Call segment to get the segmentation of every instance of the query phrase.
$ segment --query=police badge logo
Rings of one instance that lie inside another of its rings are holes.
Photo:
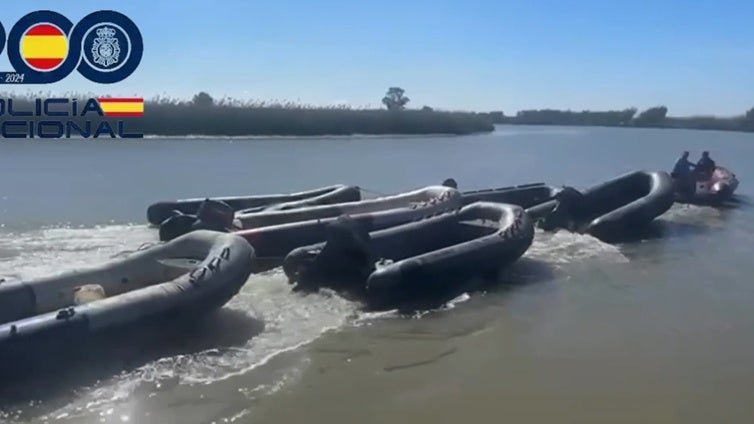
[[[118,63],[121,51],[118,39],[115,38],[116,30],[106,26],[96,30],[97,37],[93,41],[91,52],[94,63],[106,68]]]

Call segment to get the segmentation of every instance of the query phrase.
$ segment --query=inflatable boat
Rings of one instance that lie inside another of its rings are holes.
[[[450,213],[370,233],[347,217],[341,217],[329,226],[327,240],[323,243],[297,248],[285,258],[283,268],[291,283],[296,285],[296,290],[315,290],[323,286],[352,294],[363,299],[371,309],[399,308],[431,305],[448,300],[464,292],[475,278],[493,278],[506,265],[520,258],[533,242],[534,227],[531,219],[520,206],[486,202],[477,202]]]
[[[563,189],[543,183],[532,183],[521,185],[472,191],[462,191],[462,203],[466,205],[480,201],[510,204],[520,206],[525,209],[551,200]]]
[[[739,182],[735,174],[726,168],[717,166],[710,176],[698,176],[698,174],[692,174],[693,179],[691,188],[689,182],[684,182],[677,178],[673,178],[675,190],[675,200],[680,203],[698,204],[705,205],[716,205],[721,204],[732,199],[735,191],[738,188]]]
[[[546,230],[553,230],[563,228],[571,231],[590,234],[605,241],[609,241],[632,232],[637,227],[646,225],[669,209],[674,201],[674,192],[672,180],[666,172],[657,172],[635,171],[615,178],[581,192],[568,186],[560,191],[553,200],[531,207],[526,211]]]
[[[215,201],[225,203],[231,210],[236,211],[252,212],[276,205],[289,208],[299,206],[338,203],[361,200],[360,190],[356,187],[344,185],[334,185],[312,190],[289,194],[275,194],[252,196],[216,197],[211,199]],[[176,210],[182,214],[196,215],[203,202],[208,199],[200,198],[169,201],[163,201],[150,205],[147,210],[147,220],[154,225],[159,225],[168,218],[174,215]]]
[[[457,190],[443,186],[432,186],[401,194],[366,200],[324,205],[303,206],[298,204],[288,207],[268,209],[257,212],[233,214],[228,206],[216,201],[206,201],[197,220],[191,217],[178,215],[165,220],[160,227],[160,240],[166,241],[196,229],[209,229],[217,231],[233,231],[258,228],[291,223],[334,218],[344,214],[353,215],[371,214],[384,211],[396,222],[405,222],[402,217],[409,219],[427,216],[428,211],[441,212],[454,207],[460,207],[461,196]]]
[[[430,187],[424,190],[420,190],[411,195],[394,196],[391,201],[382,205],[390,205],[388,209],[382,210],[376,207],[380,203],[371,203],[364,208],[346,207],[350,212],[349,219],[363,231],[376,231],[443,214],[461,208],[461,197],[458,191],[451,189],[439,189]],[[254,272],[261,272],[281,265],[285,257],[296,248],[322,242],[327,239],[329,226],[338,219],[340,215],[317,219],[313,219],[276,225],[269,225],[233,233],[245,239],[255,248]],[[437,195],[426,200],[430,193]],[[395,198],[400,198],[399,203]]]
[[[34,355],[62,355],[86,348],[85,344],[93,337],[133,325],[147,325],[154,320],[167,318],[181,321],[195,317],[198,313],[220,308],[240,290],[250,276],[254,249],[242,238],[235,235],[209,231],[197,231],[169,242],[137,251],[126,257],[93,268],[68,272],[57,276],[31,281],[0,282],[0,372]]]

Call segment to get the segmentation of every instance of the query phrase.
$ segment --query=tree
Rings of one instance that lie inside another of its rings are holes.
[[[403,110],[405,106],[410,100],[409,98],[404,96],[405,92],[402,88],[398,87],[390,87],[387,92],[386,96],[382,99],[382,103],[390,110]]]
[[[195,106],[204,107],[210,107],[214,105],[214,100],[208,93],[204,92],[200,92],[193,97],[192,102]]]
[[[422,111],[428,112],[432,112],[433,110],[433,108],[429,106],[426,106],[426,105],[422,107]]]
[[[627,125],[631,122],[638,111],[638,109],[634,107],[632,107],[623,111],[622,111],[620,119],[620,125]]]
[[[659,106],[650,108],[642,112],[638,115],[636,119],[636,123],[642,125],[656,125],[662,123],[666,118],[668,109],[664,106]]]
[[[754,122],[754,108],[752,108],[746,112],[745,117],[746,120],[752,122]]]
[[[493,123],[505,123],[506,119],[503,111],[492,111],[488,113],[488,117],[492,120]]]

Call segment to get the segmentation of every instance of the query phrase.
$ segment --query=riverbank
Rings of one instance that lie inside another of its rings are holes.
[[[738,116],[725,117],[711,116],[676,117],[667,115],[668,109],[663,106],[652,107],[639,113],[636,108],[602,111],[581,111],[546,109],[521,110],[509,117],[501,111],[481,112],[435,110],[426,106],[421,109],[400,109],[394,110],[340,106],[315,106],[286,102],[243,101],[227,98],[216,100],[201,92],[190,101],[168,98],[153,98],[145,101],[143,117],[127,118],[129,132],[155,136],[236,136],[274,136],[427,135],[434,134],[461,135],[492,132],[496,124],[540,126],[568,126],[681,129],[754,132],[754,108]],[[49,93],[28,94],[23,96],[0,93],[0,124],[6,121],[21,119],[36,122],[62,119],[57,117],[62,116],[83,128],[97,111],[89,111],[83,116],[78,116],[88,100],[98,96],[73,93],[55,97]],[[111,119],[112,128],[117,128],[116,119]],[[48,99],[55,99],[46,106]]]
[[[152,104],[146,103],[144,117],[133,123],[134,128],[145,134],[176,136],[190,134],[222,136],[266,135],[277,136],[348,135],[361,134],[377,135],[392,134],[445,134],[460,135],[494,131],[494,124],[484,116],[476,113],[411,110],[392,111],[384,110],[357,110],[341,108],[294,108],[215,106],[203,108],[188,104]]]
[[[357,109],[345,107],[318,107],[288,103],[242,102],[231,100],[203,104],[195,101],[190,102],[160,98],[144,102],[144,116],[136,118],[127,118],[129,132],[160,136],[180,136],[193,135],[216,136],[310,136],[333,135],[440,134],[461,135],[494,131],[494,126],[487,113],[436,111],[429,109],[386,110],[382,109]],[[4,108],[0,118],[0,122],[18,119],[5,111],[33,111],[37,110],[36,99],[48,99],[52,97],[48,94],[21,96],[11,96],[1,95],[11,107]],[[71,113],[71,99],[77,99],[78,105],[85,105],[88,99],[97,96],[69,95],[61,97],[61,101],[49,106],[52,112],[66,111],[66,115],[81,115],[81,111]],[[65,117],[82,127],[97,112],[89,112],[84,116]],[[42,113],[43,116],[24,117],[23,120],[42,121],[51,120],[52,115]]]
[[[545,109],[520,111],[514,116],[506,116],[499,112],[487,114],[495,124],[524,125],[553,126],[588,126],[609,127],[709,130],[744,132],[754,132],[754,108],[739,116],[724,117],[712,116],[697,116],[681,117],[667,116],[668,109],[662,106],[647,109],[639,114],[636,108],[608,111],[578,111]]]

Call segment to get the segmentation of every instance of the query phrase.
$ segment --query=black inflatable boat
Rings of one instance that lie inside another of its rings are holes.
[[[210,200],[204,202],[197,216],[178,215],[165,220],[160,227],[160,240],[166,241],[193,230],[202,229],[209,229],[217,231],[234,231],[322,219],[335,218],[343,214],[358,215],[389,211],[388,215],[402,214],[413,219],[426,216],[427,207],[436,205],[439,212],[460,206],[460,193],[454,189],[442,186],[431,186],[418,190],[374,199],[322,205],[314,205],[288,204],[256,212],[246,213],[235,213],[225,204]]]
[[[392,196],[384,203],[378,201],[358,207],[358,205],[349,205],[341,211],[346,210],[350,212],[349,219],[364,231],[371,232],[443,214],[461,208],[461,194],[453,189],[443,187],[441,188],[430,188],[397,196]],[[313,219],[276,225],[268,225],[257,228],[239,231],[234,233],[246,239],[255,249],[255,273],[282,265],[284,257],[296,248],[326,241],[330,224],[336,221],[341,214],[333,215],[339,211],[329,210],[327,218]],[[380,209],[388,205],[389,209]]]
[[[473,191],[466,191],[462,192],[463,205],[467,205],[479,201],[511,204],[527,208],[553,199],[563,189],[543,183],[527,184],[498,188]]]
[[[235,235],[208,231],[196,231],[170,242],[134,252],[127,257],[89,269],[70,272],[57,276],[31,281],[0,283],[0,375],[13,372],[14,368],[53,356],[75,355],[77,350],[86,349],[86,344],[92,337],[137,324],[149,325],[152,320],[168,318],[182,321],[196,316],[200,313],[221,307],[239,291],[250,275],[254,250],[243,238]],[[130,340],[121,340],[125,345]]]
[[[532,220],[521,207],[497,203],[477,202],[454,212],[403,225],[369,233],[348,217],[341,217],[328,228],[328,238],[326,242],[298,248],[286,256],[283,268],[289,279],[300,290],[315,290],[322,286],[354,294],[362,299],[373,309],[426,306],[449,300],[467,289],[470,282],[479,277],[492,278],[505,266],[521,257],[532,243],[534,231]]]
[[[566,188],[560,191],[553,200],[532,207],[526,210],[533,218],[538,219],[542,227],[546,230],[561,228],[576,232],[587,233],[603,240],[608,241],[630,234],[638,227],[646,225],[669,209],[674,201],[673,182],[667,172],[657,172],[635,171],[615,178],[580,192],[572,188]]]
[[[251,196],[213,197],[212,200],[225,203],[233,211],[253,212],[274,206],[288,208],[310,205],[329,204],[356,201],[361,199],[360,190],[356,187],[344,185],[334,185],[312,190],[289,194],[275,194]],[[207,199],[195,198],[160,202],[150,205],[147,210],[147,219],[151,224],[158,225],[168,218],[174,215],[174,211],[194,215],[199,211],[201,205]]]

